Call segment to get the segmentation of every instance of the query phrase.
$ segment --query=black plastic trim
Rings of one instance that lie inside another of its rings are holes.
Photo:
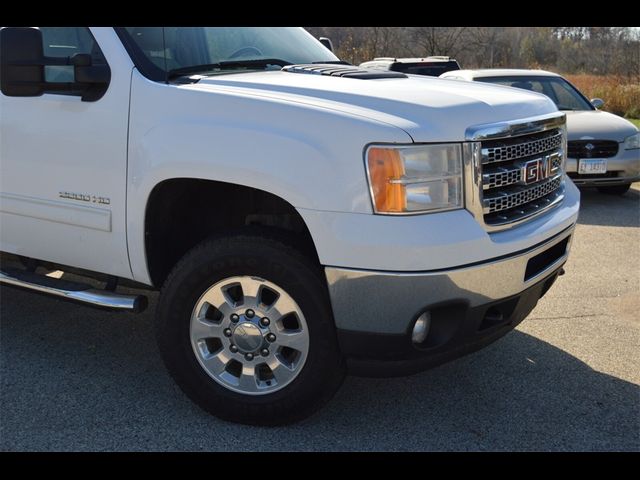
[[[415,345],[411,340],[411,330],[415,319],[408,319],[408,331],[403,334],[385,334],[338,329],[339,344],[342,352],[346,357],[350,372],[355,375],[374,377],[384,377],[408,375],[431,368],[480,349],[498,339],[516,327],[535,307],[539,299],[545,295],[562,271],[562,264],[548,276],[526,290],[513,296],[472,307],[463,299],[443,305],[426,305],[421,313],[427,310],[442,311],[441,321],[443,325],[449,321],[452,328],[443,341],[431,346],[429,335],[422,345]]]
[[[528,260],[525,272],[524,281],[528,281],[541,273],[565,255],[567,251],[567,247],[569,243],[571,236],[569,236],[558,243],[538,254]]]

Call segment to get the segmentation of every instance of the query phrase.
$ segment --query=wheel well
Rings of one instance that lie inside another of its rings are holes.
[[[215,181],[195,179],[171,179],[158,184],[153,190],[148,201],[145,219],[145,244],[148,269],[154,286],[160,288],[173,267],[186,252],[211,235],[251,228],[260,230],[294,246],[319,264],[315,245],[303,219],[293,206],[281,198],[264,191],[239,185]]]

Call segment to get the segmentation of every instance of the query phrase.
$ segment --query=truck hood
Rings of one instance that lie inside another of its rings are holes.
[[[262,97],[265,101],[272,100],[292,102],[311,107],[337,110],[395,126],[407,132],[415,142],[454,141],[464,140],[466,129],[471,126],[537,116],[556,111],[555,105],[545,95],[494,85],[410,75],[406,78],[356,79],[280,71],[266,71],[228,74],[204,77],[197,83],[183,86],[190,89],[206,90],[235,95]]]
[[[567,111],[567,127],[569,140],[613,140],[619,142],[624,141],[627,137],[635,133],[639,130],[630,122],[621,117],[604,111],[595,110],[593,111]]]

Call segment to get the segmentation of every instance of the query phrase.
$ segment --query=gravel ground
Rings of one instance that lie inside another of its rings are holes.
[[[131,450],[277,450],[640,450],[640,217],[640,183],[622,198],[583,190],[583,206],[565,276],[561,277],[527,320],[511,333],[485,350],[412,377],[393,379],[348,378],[332,403],[305,422],[285,428],[256,428],[225,423],[202,412],[181,393],[164,370],[153,337],[153,308],[138,316],[104,312],[8,288],[0,288],[0,449],[4,451]]]

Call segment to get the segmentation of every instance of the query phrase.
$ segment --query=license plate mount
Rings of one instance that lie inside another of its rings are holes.
[[[607,160],[603,159],[580,159],[578,163],[578,173],[590,175],[591,174],[603,174],[607,172]]]

